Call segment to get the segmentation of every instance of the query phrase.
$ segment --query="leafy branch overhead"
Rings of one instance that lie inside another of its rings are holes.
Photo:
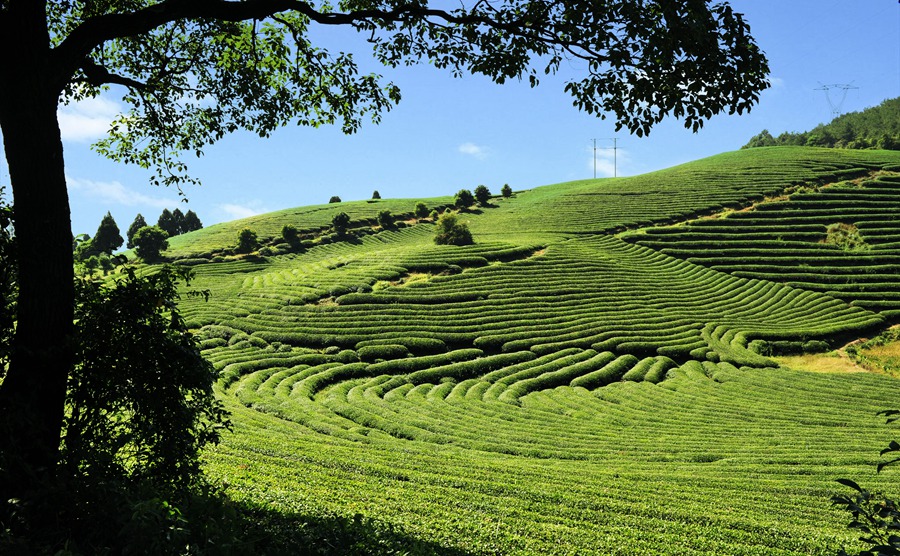
[[[288,0],[192,0],[85,2],[71,0],[48,3],[54,72],[68,100],[97,95],[107,85],[124,85],[131,111],[114,122],[109,137],[96,145],[100,152],[116,160],[158,168],[164,184],[187,180],[179,152],[201,153],[205,147],[237,129],[248,129],[264,137],[289,122],[312,126],[339,123],[346,133],[355,132],[366,118],[376,121],[401,99],[399,89],[376,74],[361,74],[352,54],[332,53],[315,45],[309,33],[313,24],[351,26],[372,45],[374,57],[389,68],[425,61],[456,74],[480,73],[501,84],[508,79],[526,79],[535,87],[543,75],[556,73],[564,61],[573,59],[585,75],[564,85],[577,107],[602,118],[615,117],[616,126],[642,136],[666,116],[683,118],[685,126],[696,131],[715,113],[748,111],[768,84],[766,59],[750,35],[747,23],[727,3],[690,0],[645,2],[640,0],[480,1],[450,9],[435,8],[422,0],[345,0],[336,5]]]

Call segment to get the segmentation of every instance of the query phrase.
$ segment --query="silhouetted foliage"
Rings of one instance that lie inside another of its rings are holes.
[[[342,202],[340,197],[338,196],[333,196],[329,198],[329,203],[338,203]]]
[[[170,554],[194,553],[216,536],[215,528],[197,527],[192,531],[188,524],[224,517],[223,506],[207,494],[212,492],[201,471],[199,453],[204,446],[218,441],[221,430],[229,428],[228,416],[212,391],[217,372],[202,358],[197,343],[177,310],[179,281],[187,283],[190,271],[165,266],[150,276],[138,277],[132,268],[124,267],[124,277],[111,283],[91,280],[76,280],[74,352],[75,363],[67,382],[67,399],[60,448],[60,462],[53,481],[45,484],[27,500],[0,500],[0,521],[5,527],[0,539],[0,554]]]
[[[502,188],[501,189],[501,195],[505,198],[507,198],[511,197],[513,192],[511,187],[507,184],[504,184]]]
[[[417,218],[425,218],[429,215],[430,211],[426,204],[423,202],[417,202],[414,209],[414,213]]]
[[[856,556],[900,556],[900,506],[898,500],[868,491],[849,479],[838,479],[837,482],[852,489],[855,493],[848,495],[836,495],[832,497],[832,504],[850,513],[852,517],[848,527],[859,531],[862,536],[858,539],[868,546],[864,549],[856,552]],[[879,473],[885,468],[900,463],[900,443],[892,440],[887,447],[881,451],[881,456],[890,455],[893,459],[878,463],[876,469]],[[886,410],[878,413],[887,417],[887,424],[900,420],[900,410]],[[850,554],[843,549],[838,553],[842,556]]]
[[[5,374],[11,352],[11,345],[14,332],[14,325],[16,317],[17,285],[17,263],[15,253],[15,236],[13,222],[13,209],[7,205],[4,196],[4,188],[0,185],[0,378]]]
[[[372,195],[372,199],[374,200],[378,200],[381,199],[380,193],[376,190],[375,190]]]

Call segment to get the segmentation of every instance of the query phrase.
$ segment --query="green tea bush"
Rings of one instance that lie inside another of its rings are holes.
[[[484,355],[481,350],[471,348],[456,350],[443,354],[402,359],[387,361],[370,365],[369,370],[374,374],[404,374],[436,366],[477,358]]]
[[[371,345],[358,348],[357,352],[361,361],[369,362],[373,362],[379,359],[385,360],[405,358],[411,355],[405,345],[389,344],[383,344],[381,345]]]
[[[484,375],[497,369],[535,359],[536,355],[531,352],[516,352],[518,353],[499,354],[442,366],[435,367],[414,372],[407,377],[412,384],[419,384],[440,381],[447,379],[464,380]]]
[[[619,357],[602,368],[572,380],[570,385],[574,387],[581,387],[591,390],[611,383],[621,379],[628,369],[640,362],[638,358],[631,354],[627,354]]]

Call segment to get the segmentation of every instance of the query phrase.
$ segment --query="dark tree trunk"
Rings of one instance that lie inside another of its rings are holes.
[[[42,2],[11,2],[0,23],[0,52],[4,53],[0,68],[0,125],[12,185],[19,274],[17,326],[10,366],[0,389],[0,452],[4,456],[8,483],[4,495],[22,493],[53,472],[58,457],[67,379],[72,362],[73,298],[72,237],[61,140],[57,116],[59,85],[50,65],[49,41]]]

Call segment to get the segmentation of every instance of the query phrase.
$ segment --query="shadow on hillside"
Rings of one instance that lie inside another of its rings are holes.
[[[411,556],[477,556],[477,554],[459,549],[445,547],[416,537],[391,524],[357,514],[353,517],[335,516],[313,516],[296,513],[285,513],[256,505],[239,505],[237,509],[242,518],[242,553],[274,555],[342,555],[358,556],[407,554]]]

